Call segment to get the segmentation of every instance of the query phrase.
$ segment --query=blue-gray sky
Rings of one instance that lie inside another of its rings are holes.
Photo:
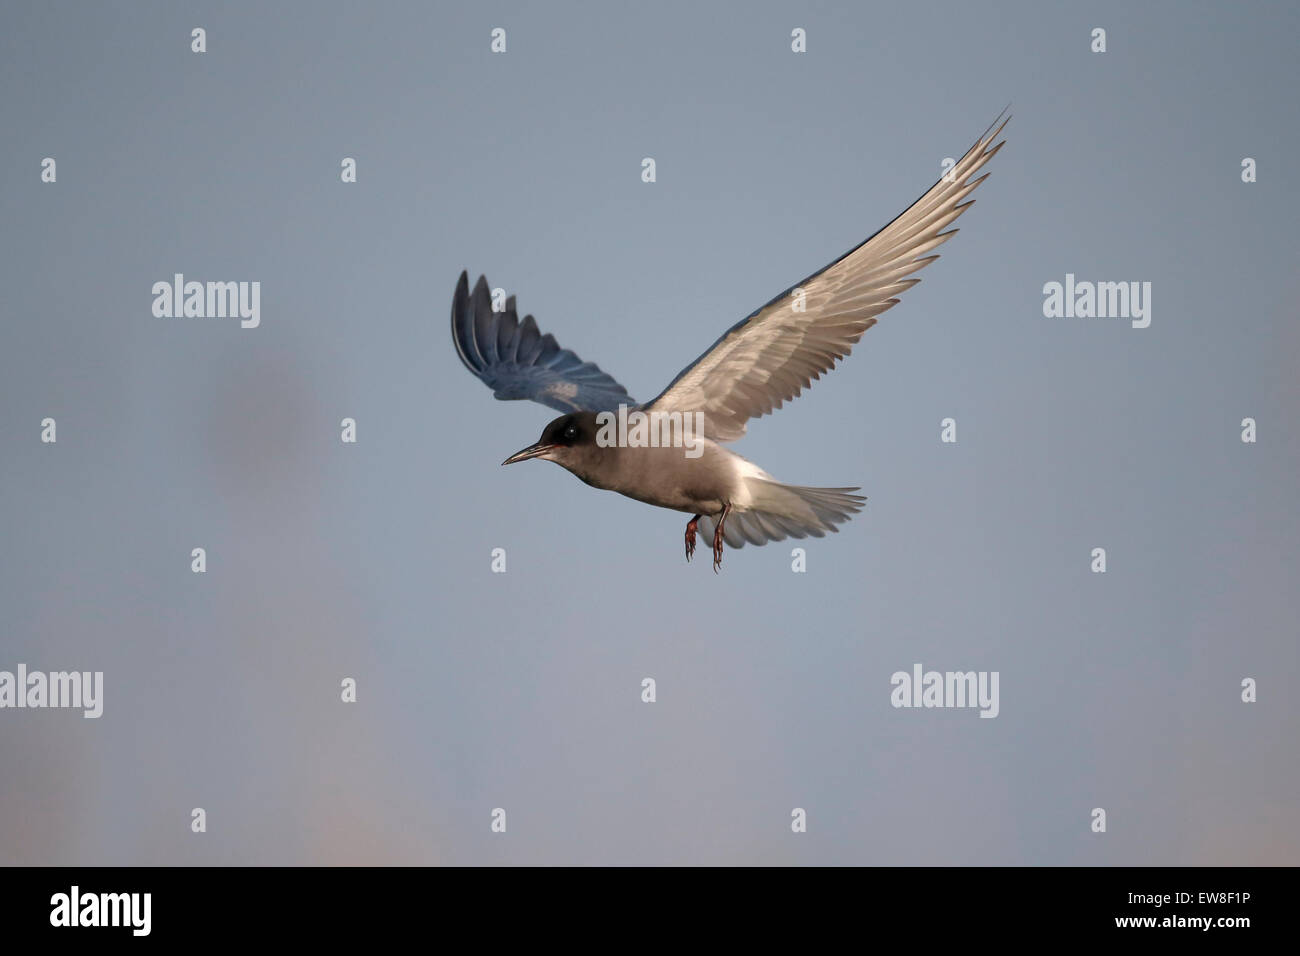
[[[0,669],[103,670],[104,716],[0,709],[0,863],[519,863],[1205,864],[1300,863],[1297,440],[1297,192],[1287,164],[1297,154],[1295,5],[789,4],[64,4],[8,4],[0,15],[0,203],[2,247]],[[786,482],[864,487],[868,507],[836,536],[806,543],[807,573],[791,573],[791,542],[727,553],[721,575],[682,558],[684,517],[591,489],[545,462],[499,468],[553,416],[545,407],[496,401],[457,362],[446,322],[456,275],[484,272],[561,341],[648,399],[727,326],[878,229],[917,197],[1009,101],[1015,116],[960,234],[842,366],[734,447]],[[1000,714],[891,708],[889,675],[914,665],[1000,672]],[[191,279],[261,281],[261,324],[153,317],[151,286],[179,271]],[[1070,273],[1083,280],[1152,282],[1152,322],[1044,318],[1042,286]],[[357,704],[338,700],[344,676],[358,680]],[[807,809],[808,833],[790,832],[791,808]],[[1259,680],[1258,703],[1240,701],[1242,678]],[[358,183],[340,183],[342,158],[357,159]],[[342,418],[357,419],[358,443],[339,441]],[[938,441],[944,417],[957,419],[957,444]],[[190,833],[191,808],[207,810],[208,832]],[[1092,548],[1107,548],[1107,573],[1089,571]],[[207,29],[207,53],[190,52],[191,28]],[[1107,833],[1090,832],[1092,807],[1107,809]],[[57,444],[39,442],[44,417],[57,419]],[[193,547],[207,548],[208,572],[190,572]],[[492,28],[507,30],[507,53],[489,52]],[[507,809],[507,833],[489,832],[494,807]],[[57,183],[40,182],[42,158],[57,160]],[[1241,443],[1242,418],[1258,421],[1257,443]],[[1257,160],[1258,182],[1241,182],[1242,158]],[[658,701],[641,703],[642,678],[657,680]],[[507,573],[491,573],[492,549],[506,549]],[[1107,52],[1090,52],[1093,28],[1107,30]],[[641,182],[642,158],[656,159],[657,182]],[[807,53],[790,50],[794,27],[807,30]]]

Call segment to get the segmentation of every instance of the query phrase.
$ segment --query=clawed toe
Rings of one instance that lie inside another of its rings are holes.
[[[725,521],[731,510],[730,505],[726,505],[716,524],[713,540],[713,569],[716,575],[720,569],[723,551],[723,532]]]
[[[692,559],[696,546],[696,536],[700,515],[696,515],[687,525],[685,533],[685,546],[686,558],[688,562]]]

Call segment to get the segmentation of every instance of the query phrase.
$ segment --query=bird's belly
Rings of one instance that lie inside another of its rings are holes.
[[[691,514],[715,514],[722,510],[723,504],[720,498],[710,495],[706,492],[684,488],[672,489],[664,493],[649,494],[630,489],[616,489],[612,490],[638,501],[659,507]]]
[[[729,464],[718,455],[706,453],[696,458],[687,458],[682,448],[648,448],[609,449],[616,456],[617,466],[606,470],[597,476],[579,475],[587,483],[654,506],[694,514],[717,514],[731,497],[733,477]]]

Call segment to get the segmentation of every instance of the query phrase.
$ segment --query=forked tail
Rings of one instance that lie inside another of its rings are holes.
[[[838,531],[836,525],[846,522],[854,514],[860,511],[867,498],[852,493],[859,488],[824,488],[788,485],[764,478],[746,477],[745,486],[750,495],[751,501],[742,511],[738,505],[725,520],[722,537],[730,548],[741,548],[746,542],[756,545],[788,538],[821,537],[827,532]],[[700,518],[699,525],[707,540],[711,540],[717,516],[706,516]]]

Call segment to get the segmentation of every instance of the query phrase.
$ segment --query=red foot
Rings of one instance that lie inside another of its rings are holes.
[[[692,558],[695,551],[696,543],[696,537],[700,515],[695,515],[687,525],[685,533],[685,544],[686,558],[689,562]]]
[[[730,505],[726,505],[716,524],[712,549],[713,551],[713,569],[716,575],[719,570],[721,565],[723,552],[723,529],[725,521],[731,510]]]

